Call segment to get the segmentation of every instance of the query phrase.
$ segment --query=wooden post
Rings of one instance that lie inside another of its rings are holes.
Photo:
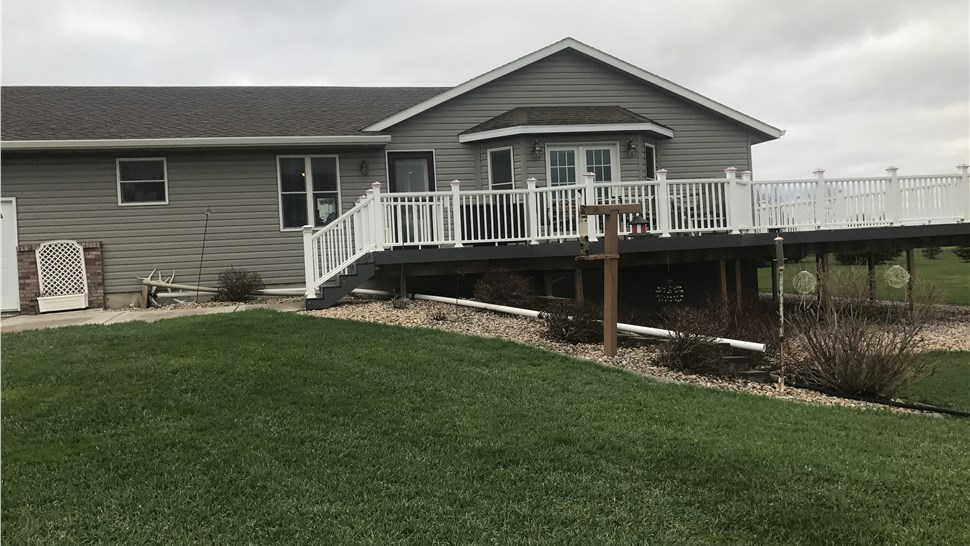
[[[742,303],[742,264],[740,258],[734,260],[735,268],[735,279],[736,301],[739,307]]]
[[[875,301],[876,297],[875,270],[875,259],[872,251],[867,252],[867,269],[868,273],[867,282],[868,294],[870,302]]]
[[[545,271],[543,274],[543,295],[548,297],[553,295],[553,277],[551,271]]]
[[[574,291],[574,298],[576,302],[580,304],[584,303],[584,299],[583,270],[579,267],[575,268],[574,279],[575,286]]]
[[[907,298],[910,315],[912,316],[915,310],[915,295],[914,291],[915,285],[915,253],[913,247],[906,248],[906,256],[907,270],[909,274],[909,279],[907,283]]]
[[[150,288],[147,284],[143,284],[142,286],[140,300],[139,305],[140,303],[140,308],[149,308],[149,302]]]
[[[604,334],[604,354],[610,357],[617,356],[617,319],[618,297],[618,220],[620,214],[632,214],[640,211],[640,204],[626,204],[582,205],[579,213],[584,216],[593,215],[605,215],[606,219],[604,227],[604,253],[599,255],[581,255],[576,257],[576,261],[604,260],[604,316],[603,320]]]
[[[720,277],[720,289],[722,302],[726,304],[728,300],[728,291],[727,268],[726,259],[722,256],[719,261]]]
[[[400,266],[399,293],[398,297],[404,299],[402,298],[407,298],[407,280],[405,272],[405,265],[402,263]]]

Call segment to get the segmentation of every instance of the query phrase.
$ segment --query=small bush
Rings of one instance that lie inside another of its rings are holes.
[[[711,306],[701,307],[682,307],[668,309],[665,328],[675,332],[673,336],[665,340],[659,347],[657,363],[662,366],[677,370],[699,373],[716,373],[721,359],[728,353],[726,348],[713,342],[715,338],[723,335],[724,327],[718,315]]]
[[[446,313],[443,309],[435,307],[431,309],[429,313],[429,317],[434,321],[446,321],[448,317]]]
[[[952,249],[953,253],[959,257],[962,261],[966,262],[970,262],[970,246],[957,246]]]
[[[829,273],[827,297],[820,305],[807,306],[794,315],[803,355],[795,361],[795,372],[797,376],[810,382],[848,394],[888,397],[907,387],[926,374],[930,363],[920,355],[923,331],[933,316],[936,297],[931,286],[917,283],[918,302],[910,314],[905,303],[893,302],[871,302],[868,297],[867,276],[864,271],[843,270]]]
[[[930,259],[937,259],[939,255],[942,251],[942,247],[928,247],[923,249],[922,250],[922,254],[925,258]]]
[[[254,300],[257,296],[257,292],[264,289],[265,285],[259,273],[242,269],[236,269],[231,267],[220,272],[218,277],[219,285],[218,292],[213,299],[220,301],[241,302]]]
[[[572,300],[559,300],[550,304],[547,309],[541,316],[545,322],[546,328],[545,336],[551,340],[570,343],[595,343],[603,341],[603,326],[602,322],[603,310],[601,306],[590,303],[578,303]]]
[[[392,307],[395,309],[403,310],[409,308],[410,300],[406,298],[394,297],[391,301]]]
[[[535,304],[535,295],[529,279],[521,274],[505,271],[491,271],[481,276],[473,287],[473,296],[477,300],[498,305],[529,308]]]

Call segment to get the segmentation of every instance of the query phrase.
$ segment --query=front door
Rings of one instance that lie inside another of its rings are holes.
[[[4,311],[20,311],[18,270],[17,265],[17,248],[18,241],[16,211],[16,201],[12,198],[5,198],[0,201],[0,240],[2,240],[2,247],[0,257],[0,307]]]
[[[434,227],[441,213],[436,200],[431,196],[419,196],[403,197],[394,201],[391,210],[393,239],[395,243],[406,245],[420,245],[434,240]],[[393,193],[402,193],[431,192],[435,191],[435,173],[433,151],[410,151],[408,152],[387,152],[389,190]]]

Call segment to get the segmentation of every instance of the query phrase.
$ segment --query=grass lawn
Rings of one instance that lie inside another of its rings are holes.
[[[970,352],[937,352],[926,355],[936,362],[930,375],[920,381],[904,392],[899,395],[907,399],[939,406],[970,410]]]
[[[503,341],[259,311],[3,335],[2,540],[10,544],[146,543],[189,544],[352,543],[799,544],[968,544],[970,535],[970,421],[803,405],[753,396],[663,383]]]
[[[936,259],[931,260],[924,257],[919,249],[915,252],[915,268],[917,278],[931,282],[940,290],[943,303],[966,305],[970,305],[970,263],[961,261],[949,248],[945,248]],[[887,285],[883,277],[887,268],[897,264],[905,268],[905,254],[901,254],[898,263],[892,260],[886,264],[876,266],[876,281],[877,295],[878,299],[904,301],[906,298],[906,288],[895,289]],[[810,256],[801,262],[787,264],[785,270],[785,293],[794,293],[792,282],[798,272],[805,270],[815,273],[814,257]],[[758,289],[763,292],[771,292],[771,270],[767,266],[758,269]],[[852,266],[841,266],[835,260],[834,256],[830,256],[830,269],[850,267],[865,271],[866,265]]]

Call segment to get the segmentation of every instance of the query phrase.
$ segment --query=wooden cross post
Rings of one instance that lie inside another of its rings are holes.
[[[603,319],[604,335],[604,354],[611,357],[617,355],[617,318],[618,296],[618,223],[619,215],[641,212],[641,205],[635,204],[626,204],[584,205],[580,207],[580,214],[584,217],[590,215],[596,216],[601,215],[606,217],[604,229],[604,254],[576,256],[576,261],[604,260],[604,315]]]

